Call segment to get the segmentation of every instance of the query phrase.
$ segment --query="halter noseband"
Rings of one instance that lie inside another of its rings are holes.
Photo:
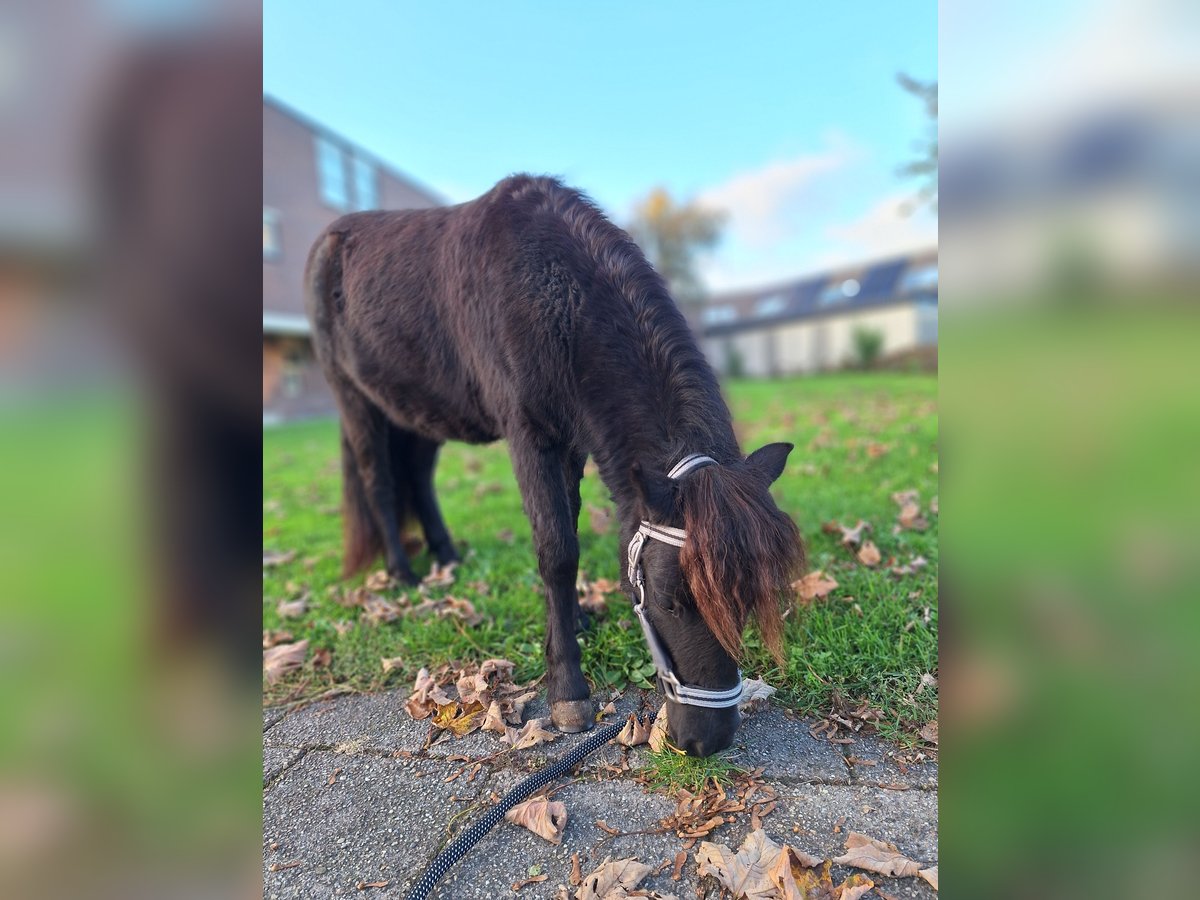
[[[682,547],[686,538],[685,529],[653,524],[643,519],[628,548],[628,579],[639,595],[634,610],[639,620],[665,695],[668,699],[681,704],[710,708],[725,708],[738,705],[742,694],[742,675],[739,668],[736,686],[721,690],[710,690],[683,684],[674,673],[670,663],[670,658],[646,615],[644,578],[640,558],[645,542],[649,538],[677,547]],[[697,469],[717,464],[716,460],[701,454],[691,454],[676,463],[668,473],[669,478],[676,480]]]

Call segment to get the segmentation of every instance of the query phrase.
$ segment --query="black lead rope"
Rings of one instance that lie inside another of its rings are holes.
[[[425,900],[436,885],[452,866],[456,863],[503,818],[507,811],[553,781],[567,774],[593,752],[616,737],[625,726],[625,722],[602,727],[548,767],[532,775],[520,783],[477,821],[464,831],[433,860],[407,896],[407,900]]]

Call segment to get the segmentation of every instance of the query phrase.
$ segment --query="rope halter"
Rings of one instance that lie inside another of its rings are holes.
[[[685,529],[655,524],[643,520],[628,545],[628,579],[637,592],[638,598],[633,609],[640,623],[665,696],[671,701],[682,704],[710,708],[725,708],[735,706],[740,702],[742,691],[742,672],[738,669],[736,685],[726,689],[711,690],[682,683],[674,672],[666,649],[649,620],[645,610],[645,581],[640,559],[646,540],[651,539],[676,547],[682,547],[687,537]],[[691,472],[709,465],[717,465],[716,459],[700,454],[691,454],[678,461],[668,472],[669,479],[678,480]]]

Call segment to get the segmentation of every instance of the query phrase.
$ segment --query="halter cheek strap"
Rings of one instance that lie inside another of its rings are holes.
[[[647,616],[645,608],[645,581],[640,559],[647,538],[678,547],[683,547],[687,535],[684,529],[654,524],[643,520],[630,542],[627,555],[628,577],[638,596],[634,609],[640,623],[665,695],[668,699],[681,704],[710,708],[726,708],[739,704],[742,693],[742,675],[739,668],[736,685],[726,689],[712,690],[683,684],[675,674],[668,654]],[[668,473],[668,477],[676,480],[697,469],[710,465],[718,465],[715,460],[701,454],[692,454],[677,462]]]

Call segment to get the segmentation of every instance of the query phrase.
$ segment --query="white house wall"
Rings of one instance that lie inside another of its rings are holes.
[[[918,347],[921,338],[926,343],[936,342],[936,318],[931,326],[928,316],[936,316],[936,306],[925,312],[923,327],[917,305],[912,303],[874,310],[865,310],[779,326],[741,331],[728,336],[708,338],[704,345],[710,359],[719,372],[728,372],[728,347],[741,356],[743,373],[750,378],[782,374],[800,374],[841,367],[855,361],[854,332],[859,327],[880,332],[883,336],[882,356]]]

